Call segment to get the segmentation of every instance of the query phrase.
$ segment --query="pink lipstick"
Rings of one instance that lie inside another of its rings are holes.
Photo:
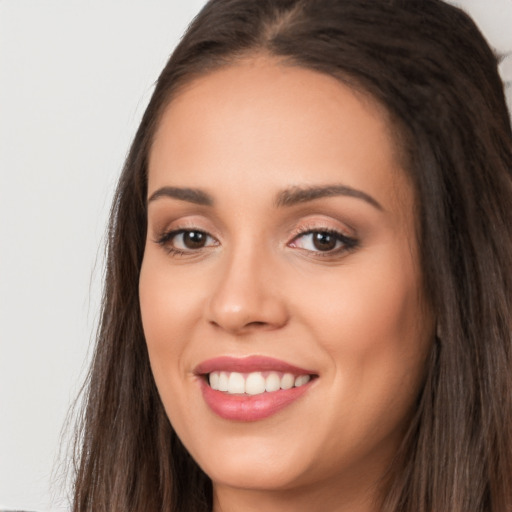
[[[308,391],[312,380],[318,376],[313,371],[295,366],[276,359],[262,356],[253,356],[244,358],[226,357],[221,357],[205,361],[196,367],[195,374],[199,376],[199,381],[204,400],[213,412],[225,419],[237,421],[255,421],[269,417],[291,404]]]

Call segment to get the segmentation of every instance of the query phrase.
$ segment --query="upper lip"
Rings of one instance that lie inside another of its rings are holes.
[[[222,356],[202,361],[194,370],[195,375],[203,375],[208,374],[214,371],[221,371],[245,373],[260,371],[273,371],[285,373],[290,373],[294,375],[312,375],[316,372],[295,366],[284,361],[265,356],[252,356],[242,357]]]

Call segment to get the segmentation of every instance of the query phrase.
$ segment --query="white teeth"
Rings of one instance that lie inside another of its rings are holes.
[[[301,375],[296,377],[290,373],[281,374],[277,372],[271,372],[265,377],[262,372],[253,372],[246,374],[235,372],[214,371],[209,374],[209,383],[212,389],[225,392],[229,394],[242,394],[257,395],[266,392],[273,392],[282,389],[286,390],[307,384],[311,379],[310,375]]]
[[[310,376],[308,375],[302,375],[295,378],[294,386],[297,387],[304,385],[309,382],[310,378]]]
[[[287,373],[282,377],[281,382],[281,388],[286,390],[287,389],[291,389],[294,385],[295,381],[295,377],[291,374]]]
[[[267,392],[271,392],[276,391],[280,389],[280,380],[281,380],[278,374],[276,373],[270,373],[267,377],[265,383],[265,389]]]
[[[229,375],[228,383],[228,387],[227,391],[231,394],[240,394],[245,393],[245,381],[244,377],[241,373],[233,372]]]
[[[210,386],[214,389],[219,389],[219,382],[220,376],[219,372],[212,372],[209,376],[209,382]]]
[[[217,389],[220,391],[224,391],[224,392],[228,391],[228,374],[225,372],[212,372],[214,373],[218,373],[219,375],[218,386],[219,387],[215,388],[212,386],[213,389]]]
[[[253,372],[255,373],[250,373],[245,381],[245,391],[247,394],[254,395],[263,393],[265,390],[265,379],[260,372]]]

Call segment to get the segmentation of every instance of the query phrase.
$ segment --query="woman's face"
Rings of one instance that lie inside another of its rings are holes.
[[[402,437],[421,385],[434,325],[423,298],[415,232],[414,196],[398,157],[385,111],[369,98],[322,74],[259,57],[225,68],[194,81],[173,100],[163,115],[150,155],[148,186],[148,233],[140,279],[140,299],[144,331],[155,381],[172,425],[192,456],[213,480],[217,494],[235,489],[294,490],[334,487],[348,493],[373,485],[386,469]]]

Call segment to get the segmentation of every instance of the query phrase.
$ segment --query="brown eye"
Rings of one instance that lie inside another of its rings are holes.
[[[163,234],[156,242],[160,245],[164,247],[171,253],[182,253],[199,251],[204,248],[218,245],[218,241],[206,232],[192,229],[180,229]]]
[[[198,249],[203,248],[206,244],[208,236],[204,232],[196,231],[185,231],[182,235],[182,242],[184,246],[188,249]]]
[[[337,231],[331,230],[310,230],[300,234],[291,242],[290,246],[306,250],[312,253],[325,253],[334,255],[354,248],[358,245],[358,241],[355,238],[349,237]]]
[[[336,246],[337,242],[337,238],[333,235],[329,233],[325,232],[317,232],[312,234],[313,239],[312,242],[315,248],[320,251],[328,251],[333,250]]]

